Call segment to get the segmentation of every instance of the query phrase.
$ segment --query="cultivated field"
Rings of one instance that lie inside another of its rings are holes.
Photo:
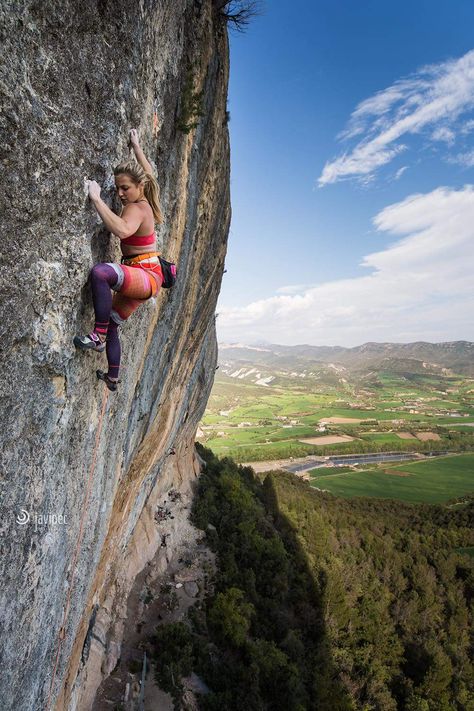
[[[319,446],[337,444],[345,442],[350,442],[354,441],[354,438],[346,435],[332,435],[328,436],[322,436],[298,440],[301,442],[307,444]]]
[[[323,473],[320,469],[314,469],[310,472],[312,485],[343,497],[365,496],[383,498],[393,498],[409,502],[438,504],[474,492],[474,454],[463,454],[437,458],[431,458],[421,461],[406,463],[402,462],[389,466],[385,465],[367,470],[340,470],[336,467],[325,469]]]
[[[414,360],[399,362],[393,358],[383,360],[383,366],[351,369],[346,359],[344,366],[334,363],[311,363],[306,356],[301,360],[262,351],[240,349],[237,361],[221,361],[205,415],[200,425],[199,440],[220,456],[229,456],[240,462],[256,462],[338,454],[393,452],[465,451],[474,448],[474,378],[458,375],[440,366]]]

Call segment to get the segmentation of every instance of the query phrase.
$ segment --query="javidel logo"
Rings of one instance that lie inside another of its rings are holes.
[[[30,515],[27,510],[21,509],[20,508],[20,513],[16,515],[16,520],[19,525],[24,525],[28,523],[30,519]]]

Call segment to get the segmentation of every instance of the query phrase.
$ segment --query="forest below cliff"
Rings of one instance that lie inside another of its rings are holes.
[[[217,553],[218,568],[205,605],[193,608],[186,621],[158,627],[153,640],[159,683],[179,701],[181,677],[195,670],[211,690],[200,698],[200,709],[316,709],[320,711],[369,710],[444,711],[474,709],[474,671],[472,663],[472,629],[474,582],[472,559],[464,550],[473,545],[474,498],[470,498],[454,506],[411,505],[389,500],[360,499],[345,500],[313,489],[289,473],[277,472],[258,478],[250,467],[240,467],[230,459],[217,459],[208,449],[198,448],[207,465],[201,477],[192,515],[197,526],[205,530],[209,544]]]

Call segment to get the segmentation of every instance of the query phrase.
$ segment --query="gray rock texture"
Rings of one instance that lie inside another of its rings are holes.
[[[170,490],[189,491],[200,467],[192,443],[212,385],[216,362],[215,309],[222,276],[230,217],[228,132],[226,122],[228,47],[226,28],[212,0],[84,0],[80,4],[71,0],[1,0],[0,146],[3,183],[1,193],[1,425],[0,612],[2,623],[0,651],[0,695],[2,711],[37,711],[41,709],[88,709],[102,677],[110,672],[118,656],[128,593],[137,574],[159,549],[165,561],[185,533],[179,516],[157,524],[155,514]],[[158,231],[164,254],[178,264],[177,286],[143,305],[122,329],[123,368],[119,393],[111,394],[95,378],[95,368],[104,366],[106,356],[76,352],[71,342],[74,334],[88,332],[94,320],[87,274],[94,263],[119,259],[118,240],[105,231],[83,191],[83,177],[95,179],[102,185],[102,196],[113,205],[112,167],[128,155],[128,129],[138,128],[144,150],[156,168],[166,222]],[[201,111],[192,110],[189,97],[202,92]],[[91,640],[96,651],[90,661]]]

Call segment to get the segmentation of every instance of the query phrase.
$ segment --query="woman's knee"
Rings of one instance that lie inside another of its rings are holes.
[[[109,263],[98,263],[93,266],[90,273],[91,283],[105,282],[112,288],[117,288],[119,281],[121,283],[119,269],[121,268]]]
[[[91,280],[106,280],[107,272],[104,268],[105,264],[99,263],[93,266],[90,272],[90,276]]]

